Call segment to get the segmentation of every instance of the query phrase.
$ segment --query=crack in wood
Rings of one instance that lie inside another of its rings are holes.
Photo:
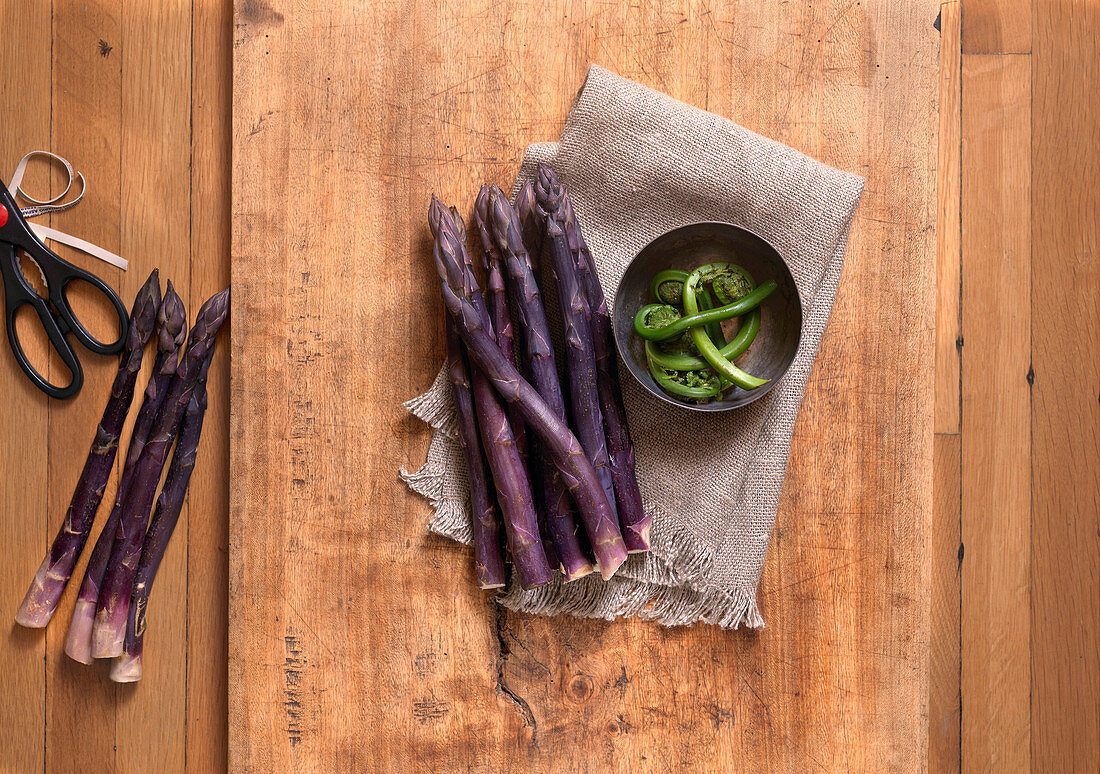
[[[540,750],[537,737],[537,722],[529,703],[509,686],[504,675],[507,659],[512,653],[511,646],[506,642],[505,630],[506,610],[501,605],[495,604],[495,634],[498,646],[498,656],[496,660],[496,689],[507,696],[520,714],[524,721],[524,726],[531,728],[531,744],[535,749]]]

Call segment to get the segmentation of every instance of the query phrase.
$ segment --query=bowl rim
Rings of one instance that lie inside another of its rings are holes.
[[[805,316],[800,291],[789,266],[782,254],[771,242],[750,228],[726,221],[704,220],[679,225],[654,237],[637,250],[624,269],[615,292],[615,304],[613,316],[619,313],[619,294],[623,285],[622,281],[637,259],[656,242],[686,229],[704,226],[716,226],[733,229],[755,238],[769,248],[787,273],[795,290],[794,297],[800,320],[793,356],[781,373],[767,384],[746,393],[752,397],[742,404],[722,406],[719,402],[704,404],[690,404],[678,400],[642,380],[629,365],[635,360],[629,350],[629,338],[625,350],[613,321],[612,331],[617,351],[631,377],[647,392],[667,404],[697,413],[722,413],[747,407],[772,391],[788,373],[801,347]]]

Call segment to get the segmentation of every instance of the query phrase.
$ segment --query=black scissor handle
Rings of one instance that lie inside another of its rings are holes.
[[[33,233],[6,187],[0,181],[0,273],[3,277],[8,338],[20,367],[37,386],[53,398],[66,398],[76,394],[82,385],[83,375],[78,359],[65,337],[70,331],[83,346],[98,354],[113,354],[121,351],[125,343],[129,320],[126,307],[116,293],[101,278],[66,261],[51,250]],[[53,347],[72,374],[72,380],[66,388],[52,385],[35,370],[26,357],[15,330],[15,316],[18,309],[28,304],[34,307]],[[77,318],[67,298],[68,287],[76,278],[88,282],[107,297],[115,309],[119,322],[119,336],[113,343],[106,344],[95,338]],[[22,273],[18,254],[20,250],[36,263],[47,284],[49,299],[42,298],[27,282]]]
[[[6,324],[8,338],[14,355],[19,366],[37,387],[51,397],[58,399],[65,399],[74,395],[81,389],[83,382],[83,371],[73,349],[65,338],[64,333],[51,313],[46,300],[36,294],[31,298],[26,296],[13,301],[11,293],[7,294]],[[24,305],[30,305],[35,309],[52,345],[71,374],[71,379],[68,385],[63,387],[52,384],[36,370],[27,357],[19,340],[15,325],[16,313]]]
[[[57,280],[43,267],[49,289],[50,299],[64,322],[81,344],[91,351],[106,355],[118,353],[123,348],[128,325],[128,315],[125,305],[113,289],[97,276],[65,261],[55,256],[57,261],[61,261],[65,265],[59,270],[55,270]],[[80,321],[75,315],[67,296],[69,285],[75,280],[81,280],[90,284],[105,296],[112,303],[118,318],[118,337],[108,345],[99,341]]]

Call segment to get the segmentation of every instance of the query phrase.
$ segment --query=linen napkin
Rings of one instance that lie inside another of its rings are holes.
[[[666,405],[644,392],[621,365],[624,401],[636,450],[637,475],[645,509],[653,518],[651,553],[633,555],[608,583],[595,573],[566,585],[560,580],[526,592],[515,584],[497,599],[510,610],[606,618],[635,615],[671,626],[703,622],[730,628],[763,626],[756,602],[756,591],[774,524],[794,427],[809,375],[837,293],[851,221],[862,190],[864,179],[830,167],[713,114],[695,108],[593,65],[576,99],[559,142],[532,145],[526,151],[515,190],[534,176],[537,162],[549,163],[569,190],[607,298],[611,302],[626,266],[643,245],[672,228],[698,221],[727,221],[760,234],[784,256],[797,285],[804,313],[801,343],[788,373],[769,394],[742,409],[716,414],[688,412]],[[433,509],[428,529],[466,544],[471,542],[467,473],[458,441],[450,386],[442,371],[427,393],[408,402],[406,408],[434,428],[426,462],[418,472],[401,474],[412,489],[429,499]]]

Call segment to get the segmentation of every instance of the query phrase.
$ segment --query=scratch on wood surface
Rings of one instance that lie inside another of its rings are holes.
[[[622,699],[625,693],[627,686],[631,684],[631,680],[627,674],[625,666],[621,666],[621,674],[607,687],[617,689],[619,693],[620,700]]]
[[[426,677],[432,674],[436,671],[436,654],[432,652],[418,654],[415,658],[415,666],[417,674],[422,677]]]
[[[433,692],[429,690],[429,695],[413,701],[413,714],[416,719],[423,724],[430,720],[437,720],[446,716],[450,711],[450,703],[437,698]]]
[[[275,111],[267,111],[258,118],[252,125],[249,130],[248,137],[252,137],[260,133],[266,120],[271,116],[275,115]]]
[[[705,710],[707,714],[713,722],[715,730],[719,730],[721,726],[724,722],[728,722],[732,728],[734,721],[734,713],[732,709],[723,706],[715,702],[711,701],[706,704]]]
[[[300,696],[301,673],[304,662],[298,638],[293,634],[288,632],[284,637],[286,652],[284,663],[284,706],[286,711],[287,725],[285,730],[288,740],[293,748],[300,743],[302,738],[301,733],[300,715],[302,706]]]

